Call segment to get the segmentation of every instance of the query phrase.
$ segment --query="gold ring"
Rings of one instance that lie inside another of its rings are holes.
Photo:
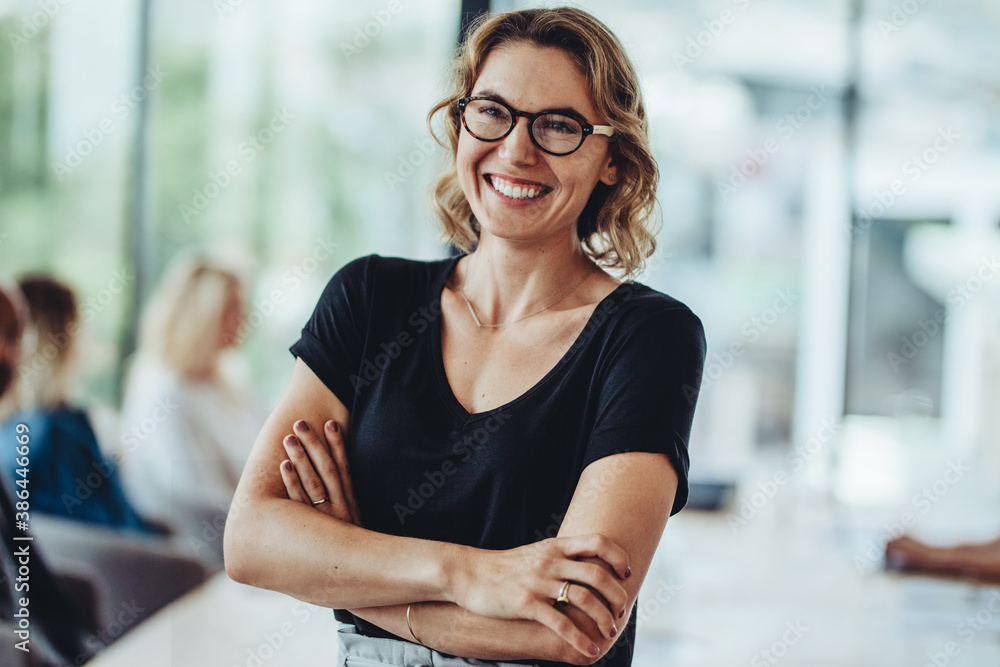
[[[311,505],[316,506],[322,504],[328,501],[327,497],[322,499],[317,501],[313,501]]]
[[[569,588],[572,582],[569,581],[565,581],[556,600],[556,603],[563,605],[569,604],[568,593]]]

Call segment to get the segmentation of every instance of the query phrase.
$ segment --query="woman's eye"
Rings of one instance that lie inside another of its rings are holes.
[[[568,134],[575,134],[577,131],[577,126],[574,124],[569,122],[551,119],[545,119],[541,127],[542,130]]]

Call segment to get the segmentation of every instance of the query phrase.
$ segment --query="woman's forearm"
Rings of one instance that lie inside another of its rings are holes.
[[[489,617],[472,612],[452,602],[414,602],[411,611],[411,624],[419,642],[442,653],[484,660],[544,660],[582,665],[591,664],[606,654],[621,636],[606,638],[591,617],[575,606],[562,607],[559,611],[586,634],[599,649],[599,656],[589,656],[582,653],[546,625],[529,619],[512,620]],[[378,607],[347,609],[353,614],[401,638],[412,640],[406,617],[406,604]],[[632,611],[631,603],[617,627],[624,629],[628,624]],[[581,557],[580,560],[599,564],[607,569],[608,565],[599,558]]]
[[[271,498],[248,501],[238,494],[230,513],[224,536],[227,573],[238,582],[281,592],[314,604],[331,608],[345,608],[389,605],[420,600],[451,600],[451,576],[472,547],[428,540],[394,536],[368,530],[331,517],[289,499]]]
[[[335,421],[345,434],[351,425],[347,409],[299,359],[288,388],[260,432],[247,461],[230,508],[224,534],[225,568],[234,581],[281,592],[330,609],[396,604],[418,600],[452,601],[452,580],[463,564],[474,562],[469,547],[442,542],[395,536],[371,531],[289,499],[279,468],[288,457],[283,441],[293,428],[301,447],[317,451],[326,447],[314,446]]]
[[[334,518],[289,499],[271,499],[232,509],[225,533],[226,569],[232,578],[241,583],[277,591],[320,606],[347,610],[402,638],[410,638],[406,620],[406,605],[412,602],[411,619],[418,640],[439,652],[486,660],[547,660],[589,664],[588,659],[549,627],[531,619],[502,619],[481,615],[457,605],[451,598],[480,550],[462,545],[388,535],[371,531]],[[614,642],[604,639],[594,621],[572,605],[561,611],[603,651]]]
[[[483,660],[540,660],[565,661],[576,651],[549,628],[535,621],[498,619],[478,615],[450,602],[421,602],[411,604],[411,622],[419,642],[442,653]],[[351,613],[393,634],[412,641],[406,618],[406,604],[377,607],[349,609]]]

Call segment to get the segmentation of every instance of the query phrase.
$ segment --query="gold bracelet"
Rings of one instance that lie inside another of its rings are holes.
[[[406,615],[407,625],[412,637],[416,643],[423,645],[423,644],[416,636],[414,632],[411,624],[410,613],[410,609],[411,605],[408,604]]]

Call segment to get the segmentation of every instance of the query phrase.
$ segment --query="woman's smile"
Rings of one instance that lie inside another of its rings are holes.
[[[486,173],[484,178],[489,190],[502,200],[511,205],[526,205],[536,203],[550,193],[553,188],[537,182],[504,175]]]

